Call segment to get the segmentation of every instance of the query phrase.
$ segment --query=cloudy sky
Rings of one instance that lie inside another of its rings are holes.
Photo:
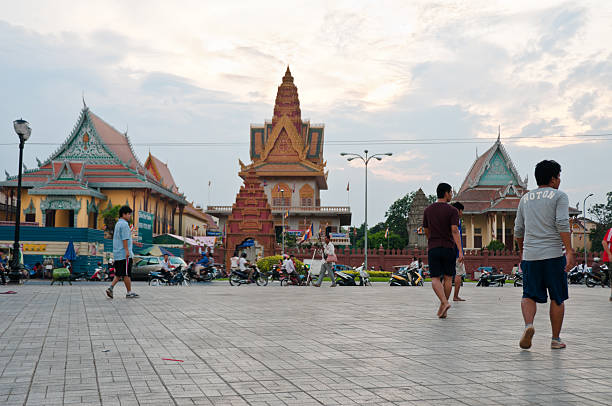
[[[182,191],[197,204],[231,204],[239,188],[238,159],[248,162],[249,124],[271,119],[276,90],[289,63],[298,88],[303,118],[326,125],[325,157],[330,170],[328,191],[322,193],[322,205],[345,205],[350,198],[354,225],[363,222],[363,169],[340,158],[339,152],[394,152],[394,157],[372,165],[369,181],[369,223],[383,219],[385,209],[397,198],[420,187],[432,194],[438,181],[446,181],[458,188],[474,159],[494,142],[498,130],[518,170],[534,186],[533,167],[540,159],[556,159],[563,165],[562,184],[574,205],[592,191],[591,203],[600,202],[612,187],[609,166],[612,155],[612,23],[612,3],[605,1],[410,1],[315,1],[249,2],[51,1],[0,2],[0,130],[1,167],[13,175],[17,169],[16,139],[11,121],[22,116],[30,122],[34,132],[25,152],[25,166],[33,167],[56,147],[34,143],[61,143],[70,133],[82,106],[82,94],[92,110],[121,131],[127,130],[142,162],[149,151],[168,163]],[[223,143],[219,145],[170,147],[155,145],[170,140],[186,143]],[[213,182],[209,202],[208,180]],[[345,191],[350,180],[350,197]]]

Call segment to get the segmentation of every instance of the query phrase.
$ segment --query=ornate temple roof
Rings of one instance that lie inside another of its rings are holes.
[[[522,196],[527,189],[527,179],[521,179],[510,157],[502,144],[499,135],[497,141],[484,153],[476,158],[458,192],[453,200],[461,202],[465,207],[464,212],[468,214],[477,214],[492,211],[515,211]]]
[[[326,164],[323,159],[324,125],[320,124],[315,125],[301,119],[301,113],[298,92],[289,68],[287,68],[281,84],[278,88],[272,121],[261,125],[251,125],[250,134],[250,155],[252,163],[248,165],[241,164],[241,177],[251,168],[255,168],[259,176],[281,176],[316,177],[320,188],[327,189],[327,185],[325,169]]]
[[[476,158],[458,193],[463,192],[469,188],[481,185],[490,185],[505,186],[510,182],[525,189],[527,188],[527,179],[522,181],[510,157],[502,144],[499,135],[497,141],[484,153]]]
[[[178,187],[175,182],[173,177],[167,165],[160,160],[149,152],[147,159],[145,162],[144,166],[155,178],[158,181],[164,186],[174,191],[174,192],[178,192]]]
[[[24,171],[22,178],[22,186],[29,189],[29,193],[49,195],[56,194],[87,195],[103,198],[100,189],[120,188],[133,189],[150,189],[166,196],[182,204],[187,203],[183,195],[158,180],[141,165],[134,152],[127,133],[122,134],[91,111],[88,107],[84,106],[71,133],[63,144],[44,162],[40,162],[38,168]],[[17,176],[8,176],[5,181],[0,182],[0,186],[17,187]]]

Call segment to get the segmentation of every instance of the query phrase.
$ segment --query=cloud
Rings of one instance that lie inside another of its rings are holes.
[[[0,21],[0,84],[9,101],[0,105],[0,122],[8,126],[0,134],[2,141],[9,139],[11,120],[22,115],[34,125],[33,139],[62,142],[76,121],[83,91],[90,107],[117,128],[128,127],[140,158],[148,153],[147,143],[175,139],[190,142],[232,142],[232,146],[154,148],[153,152],[168,160],[175,176],[192,200],[207,202],[206,178],[213,178],[212,203],[230,203],[241,181],[237,176],[237,159],[248,160],[248,125],[271,118],[274,98],[286,65],[290,64],[299,92],[303,117],[326,124],[326,141],[346,141],[327,144],[324,151],[330,170],[330,190],[325,192],[323,204],[343,204],[347,179],[358,189],[363,167],[348,166],[337,154],[342,151],[394,152],[394,156],[372,166],[373,190],[379,189],[372,210],[380,214],[394,198],[443,179],[459,184],[472,162],[477,146],[481,152],[489,147],[499,125],[516,164],[526,173],[543,154],[565,162],[574,159],[576,149],[586,156],[602,154],[609,142],[594,145],[575,134],[612,131],[612,56],[606,39],[612,38],[608,16],[612,8],[608,2],[562,3],[553,0],[502,2],[478,0],[471,2],[388,1],[383,8],[359,1],[348,4],[315,0],[294,2],[290,11],[275,2],[243,3],[238,14],[234,3],[184,1],[178,14],[174,3],[124,2],[111,0],[101,3],[56,2],[52,3],[6,2],[0,4],[0,15],[11,16],[10,22]],[[26,152],[26,162],[48,154],[45,148],[30,143]],[[420,139],[417,145],[381,145],[380,139]],[[7,159],[4,166],[12,173],[17,164]],[[354,203],[354,213],[361,213],[360,201]],[[470,138],[463,145],[451,140]],[[604,169],[595,162],[593,172]]]

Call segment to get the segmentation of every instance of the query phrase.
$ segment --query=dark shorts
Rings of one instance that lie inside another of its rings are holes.
[[[456,272],[456,252],[454,248],[437,247],[429,250],[428,253],[428,258],[429,270],[431,278],[445,276],[455,276]]]
[[[129,262],[124,259],[125,260],[118,260],[114,262],[115,271],[115,275],[119,277],[127,276],[131,278],[132,276],[132,267],[133,261],[130,257]]]
[[[546,303],[548,296],[559,305],[568,299],[568,288],[567,275],[565,271],[566,261],[565,255],[560,257],[535,261],[521,261],[521,267],[523,274],[523,298],[529,298],[539,303]]]

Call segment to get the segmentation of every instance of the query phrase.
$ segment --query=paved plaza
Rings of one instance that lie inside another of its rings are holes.
[[[71,404],[94,405],[349,405],[612,405],[612,303],[608,302],[609,291],[599,288],[571,287],[563,336],[569,348],[551,351],[547,306],[541,306],[536,317],[534,346],[527,352],[517,348],[522,326],[519,304],[522,289],[510,286],[483,288],[467,285],[462,292],[469,301],[453,305],[446,320],[435,318],[436,304],[429,284],[423,288],[386,286],[322,288],[257,286],[230,287],[225,281],[189,287],[152,287],[136,283],[141,299],[125,299],[123,285],[117,287],[115,300],[105,299],[102,283],[85,283],[61,286],[33,283],[11,288],[19,293],[0,297],[0,405],[48,405]]]

